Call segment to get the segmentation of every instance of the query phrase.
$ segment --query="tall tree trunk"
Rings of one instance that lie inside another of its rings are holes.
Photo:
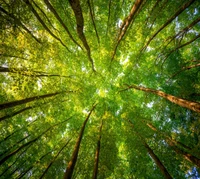
[[[160,170],[163,174],[166,179],[172,179],[172,178],[164,166],[160,160],[150,147],[148,146],[146,142],[144,142],[144,145],[147,150],[149,154],[152,158]]]
[[[193,3],[195,2],[195,0],[191,0],[187,2],[176,11],[175,14],[170,17],[165,24],[162,25],[152,36],[142,48],[140,51],[140,52],[145,51],[147,47],[150,43],[158,34],[160,32],[166,27],[178,16],[187,8]]]
[[[84,21],[82,11],[80,4],[80,1],[78,0],[68,0],[71,6],[75,16],[76,20],[77,27],[77,31],[78,35],[84,46],[87,51],[87,55],[90,62],[91,62],[93,71],[95,71],[93,59],[92,60],[90,48],[86,39],[85,35],[83,31],[84,25]]]
[[[43,173],[40,177],[40,179],[42,179],[44,176],[48,171],[51,166],[55,161],[64,148],[67,146],[71,139],[69,139],[66,144],[62,147],[56,155],[48,165],[44,172]]]
[[[36,71],[32,71],[24,69],[16,68],[9,68],[0,66],[0,73],[17,73],[24,76],[37,77],[68,77],[68,78],[71,76],[64,76],[56,74],[49,74],[44,72]]]
[[[150,123],[143,120],[144,123],[151,129],[159,134],[164,137],[166,141],[169,141],[175,144],[175,145],[179,145],[186,150],[193,150],[191,148],[181,142],[175,140],[170,137],[165,135],[164,133],[160,131],[154,126]]]
[[[38,37],[35,37],[32,33],[20,20],[21,19],[16,18],[14,15],[9,13],[4,9],[0,6],[0,11],[2,12],[14,20],[15,23],[20,26],[30,35],[39,43],[41,43],[39,39],[36,38]]]
[[[97,179],[98,170],[99,156],[100,151],[101,137],[102,128],[103,124],[103,120],[102,120],[99,132],[99,137],[97,142],[97,146],[95,156],[95,160],[93,174],[92,179]]]
[[[56,18],[60,23],[63,27],[69,36],[72,41],[78,46],[82,49],[82,48],[78,42],[74,39],[69,30],[63,21],[60,17],[57,12],[49,1],[50,0],[44,0],[45,3],[50,10],[54,15]]]
[[[15,101],[3,103],[4,104],[0,104],[0,110],[1,110],[13,107],[19,105],[24,104],[40,99],[42,99],[55,96],[59,94],[61,94],[67,92],[72,92],[70,91],[63,91],[61,92],[57,92],[43,95],[31,97]]]
[[[16,116],[16,115],[21,113],[25,111],[33,108],[34,107],[26,107],[22,109],[15,112],[11,114],[6,115],[2,117],[0,117],[0,121],[2,121],[9,118]]]
[[[170,77],[170,79],[173,78],[180,73],[184,71],[189,70],[193,68],[200,67],[200,63],[194,65],[183,67],[182,68],[182,69],[175,73]]]
[[[166,179],[172,179],[171,175],[169,173],[158,157],[154,152],[149,146],[146,142],[144,138],[136,131],[135,131],[133,123],[129,120],[128,121],[131,125],[131,126],[134,130],[134,131],[136,134],[141,140],[144,146],[147,150],[149,154],[156,164],[158,168],[159,168],[163,175]]]
[[[141,87],[141,86],[132,85],[130,86],[126,89],[125,90],[133,88],[137,90],[140,90],[148,93],[152,93],[162,97],[170,101],[171,102],[183,107],[194,111],[200,113],[200,103],[186,100],[163,92],[159,90],[155,90],[150,88]]]
[[[176,146],[174,143],[169,140],[168,142],[167,140],[167,142],[177,154],[181,155],[187,160],[195,165],[199,168],[200,168],[200,159],[195,156],[194,156],[190,154],[189,154]]]
[[[122,24],[120,28],[120,30],[116,46],[115,47],[113,55],[111,61],[112,62],[116,53],[117,49],[117,48],[119,45],[127,30],[129,26],[133,20],[135,15],[138,11],[138,10],[142,4],[143,0],[136,0],[136,1],[132,7],[132,8],[128,17],[126,17]]]
[[[37,12],[33,7],[29,0],[25,0],[25,2],[35,16],[47,32],[53,37],[57,40],[70,52],[70,51],[66,45],[62,42],[62,40],[53,33],[51,31],[44,22],[41,18]]]
[[[100,43],[100,41],[99,36],[97,31],[96,26],[94,19],[94,15],[91,7],[90,0],[87,0],[87,3],[89,7],[90,13],[90,14],[94,28],[96,35],[98,43],[99,45]]]
[[[86,124],[93,110],[95,109],[96,105],[93,105],[92,110],[91,108],[90,112],[84,122],[81,128],[81,130],[79,134],[79,136],[76,142],[73,153],[71,159],[68,163],[66,170],[64,174],[64,179],[71,179],[75,165],[78,157],[78,153],[79,151],[80,145],[83,135]]]
[[[51,126],[46,130],[40,134],[40,135],[26,143],[22,145],[13,151],[11,152],[0,160],[0,164],[1,166],[4,162],[17,153],[25,147],[31,145],[38,140],[46,133],[55,127],[69,120],[70,118],[71,120],[71,117],[65,120],[55,124]]]

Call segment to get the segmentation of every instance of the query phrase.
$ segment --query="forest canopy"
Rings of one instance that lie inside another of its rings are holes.
[[[160,179],[165,178],[169,179],[198,178],[200,170],[200,48],[200,0],[194,0],[100,0],[0,0],[0,121],[0,178],[4,179],[13,178],[18,179],[22,178],[75,179]]]

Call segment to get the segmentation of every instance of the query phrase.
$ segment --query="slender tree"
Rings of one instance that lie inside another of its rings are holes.
[[[100,151],[101,137],[103,122],[103,121],[102,119],[100,128],[99,133],[99,137],[97,142],[97,146],[95,156],[94,168],[93,173],[92,179],[97,179],[98,170],[99,158]]]
[[[95,108],[96,106],[96,104],[95,104],[90,111],[82,126],[77,140],[75,145],[74,150],[72,154],[72,156],[69,162],[68,163],[66,170],[64,174],[64,179],[71,179],[73,172],[78,156],[79,148],[80,148],[80,144],[82,139],[86,124],[91,114]]]
[[[134,128],[134,127],[133,123],[129,120],[128,121],[133,129],[134,129],[135,134],[140,138],[144,146],[147,150],[149,154],[152,158],[156,164],[158,168],[159,168],[163,175],[166,179],[172,179],[171,175],[169,173],[166,168],[158,157],[146,142],[144,138],[140,135],[141,134],[137,132]]]

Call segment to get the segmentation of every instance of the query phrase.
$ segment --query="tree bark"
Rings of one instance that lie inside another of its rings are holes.
[[[160,160],[150,147],[148,146],[146,142],[145,141],[144,145],[147,150],[149,154],[152,158],[160,170],[163,174],[166,179],[173,179],[168,172]]]
[[[69,162],[68,163],[66,170],[64,174],[64,179],[71,179],[75,165],[78,157],[78,153],[79,151],[80,145],[83,135],[86,124],[93,110],[95,109],[96,105],[93,105],[92,110],[91,108],[90,112],[84,122],[81,128],[81,130],[79,134],[79,136],[76,142],[73,153],[72,152],[72,156]]]
[[[25,0],[25,2],[35,16],[47,32],[53,37],[57,40],[70,52],[70,51],[67,46],[63,43],[61,39],[56,36],[56,35],[51,32],[51,31],[44,22],[41,18],[37,12],[33,7],[29,0]]]
[[[144,146],[147,150],[149,154],[156,164],[158,168],[159,168],[163,175],[166,179],[173,179],[167,170],[158,157],[154,152],[149,146],[146,142],[144,138],[136,131],[134,130],[134,131],[136,134],[141,140]],[[134,129],[134,127],[133,123],[129,120],[127,121],[132,125],[130,126]]]
[[[62,147],[56,155],[48,165],[44,172],[43,173],[40,177],[40,179],[42,179],[44,176],[48,171],[51,166],[55,161],[64,148],[67,146],[71,139],[69,139],[66,144]]]
[[[50,130],[59,125],[69,120],[70,118],[71,120],[71,117],[65,120],[55,124],[51,126],[46,130],[40,134],[40,135],[26,143],[22,145],[18,148],[11,152],[0,160],[0,164],[1,166],[4,162],[17,153],[25,147],[29,145],[31,145],[38,140],[46,133]]]
[[[92,179],[97,179],[98,170],[99,158],[100,149],[101,139],[101,135],[103,123],[103,120],[102,120],[99,132],[99,137],[97,142],[97,146],[95,156],[95,160],[93,174]]]
[[[82,48],[78,42],[74,39],[69,30],[63,21],[60,17],[57,12],[49,1],[50,0],[44,0],[45,3],[50,10],[54,15],[56,18],[60,23],[63,27],[69,36],[72,41],[78,46],[82,49]]]
[[[168,145],[172,147],[172,148],[177,154],[181,155],[187,160],[195,165],[199,168],[200,168],[200,159],[195,156],[194,156],[190,154],[189,154],[176,146],[173,142],[169,141],[167,141]]]
[[[18,105],[24,104],[40,99],[42,99],[55,96],[59,94],[64,93],[64,91],[62,92],[57,92],[43,95],[31,97],[15,101],[3,103],[4,104],[0,104],[0,110],[1,110],[17,106]]]
[[[99,36],[97,31],[96,26],[94,19],[94,14],[93,14],[90,2],[90,0],[87,0],[87,3],[89,7],[90,13],[90,14],[94,28],[98,42],[99,45],[100,43],[100,41]]]
[[[122,24],[120,28],[120,30],[116,46],[115,47],[113,55],[111,61],[112,62],[116,53],[117,49],[117,48],[119,45],[127,30],[135,15],[138,11],[138,10],[142,4],[143,0],[136,0],[136,1],[132,7],[132,8],[128,17],[126,17]]]
[[[165,24],[162,25],[152,36],[142,48],[140,51],[140,52],[145,51],[147,47],[150,43],[158,34],[160,32],[166,27],[178,16],[187,8],[193,3],[195,2],[195,0],[191,0],[187,2],[175,12],[175,14],[170,17]]]
[[[83,31],[84,25],[84,21],[82,13],[82,10],[80,5],[80,1],[78,0],[68,0],[71,6],[75,16],[76,20],[77,28],[77,32],[79,36],[79,37],[82,42],[84,46],[87,51],[87,55],[90,62],[91,62],[93,71],[95,71],[94,67],[94,63],[92,58],[91,55],[90,47],[89,46]]]
[[[173,78],[180,73],[184,71],[189,70],[193,68],[200,67],[200,63],[198,64],[193,65],[185,67],[184,67],[180,70],[172,75],[170,78],[170,79]]]
[[[170,137],[165,135],[163,132],[159,131],[156,127],[151,124],[147,122],[142,121],[149,127],[149,128],[158,133],[165,138],[166,141],[170,141],[172,143],[177,146],[178,145],[179,145],[183,148],[187,150],[193,150],[191,148],[181,142],[175,140]]]
[[[40,40],[38,38],[37,40],[37,36],[36,38],[32,33],[20,20],[21,19],[16,18],[14,15],[9,13],[4,9],[0,6],[0,11],[2,12],[14,20],[14,22],[20,26],[31,36],[39,43],[41,44]]]
[[[166,99],[173,103],[174,103],[180,106],[194,111],[200,113],[200,103],[186,100],[163,92],[159,90],[155,90],[150,88],[141,87],[141,86],[132,85],[130,86],[126,89],[125,90],[133,88],[137,90],[140,90],[145,92],[154,94]]]

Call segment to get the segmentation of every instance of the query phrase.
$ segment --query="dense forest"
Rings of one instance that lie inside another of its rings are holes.
[[[97,179],[180,179],[187,178],[196,179],[200,178],[200,40],[200,0],[52,0],[0,0],[0,129],[0,179],[40,178],[53,179]]]

